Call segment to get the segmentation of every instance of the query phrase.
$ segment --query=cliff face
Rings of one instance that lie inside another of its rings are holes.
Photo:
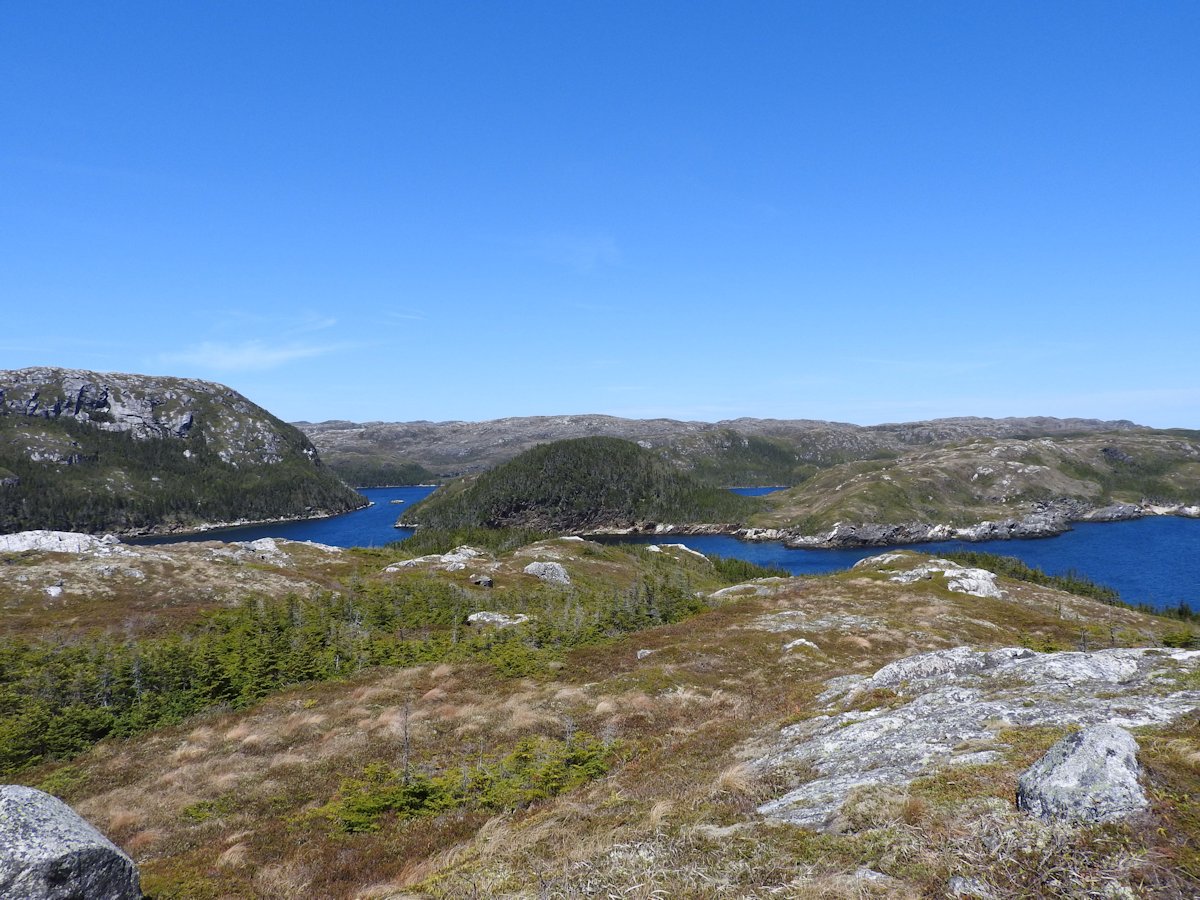
[[[0,372],[0,410],[46,421],[69,419],[103,431],[128,434],[136,440],[187,438],[198,422],[206,440],[226,463],[274,463],[283,460],[289,442],[297,443],[296,430],[231,389],[222,385],[191,379],[51,368],[33,368]],[[305,438],[299,448],[312,458],[317,452]]]
[[[341,512],[360,506],[362,501],[323,466],[313,445],[303,434],[230,388],[200,380],[51,368],[0,371],[0,531],[61,527],[77,530],[158,530],[234,520],[280,518]]]

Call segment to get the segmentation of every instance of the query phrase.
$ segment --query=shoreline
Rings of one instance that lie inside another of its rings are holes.
[[[1200,519],[1200,506],[1161,506],[1128,504],[1090,510],[1072,515],[1036,512],[1019,519],[987,520],[967,526],[954,526],[938,523],[835,523],[827,533],[806,535],[790,528],[752,527],[717,523],[695,524],[647,523],[623,528],[593,529],[576,533],[583,537],[619,537],[625,535],[650,536],[696,536],[723,535],[751,543],[777,542],[790,549],[832,550],[877,547],[909,546],[953,540],[975,543],[997,540],[1031,540],[1055,537],[1071,530],[1074,523],[1105,523],[1166,516]]]
[[[103,532],[113,534],[123,540],[128,539],[168,537],[184,537],[233,528],[282,523],[300,522],[334,518],[356,512],[374,505],[373,501],[367,501],[350,509],[339,512],[321,511],[309,515],[276,517],[252,520],[238,520],[230,522],[212,523],[204,523],[186,526],[160,525],[144,529]]]

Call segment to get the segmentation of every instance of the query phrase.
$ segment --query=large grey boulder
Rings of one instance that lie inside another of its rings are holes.
[[[1115,725],[1105,724],[1090,727],[1062,739],[1020,777],[1018,787],[1018,807],[1042,818],[1086,823],[1111,821],[1125,817],[1148,806],[1148,801],[1138,782],[1137,742],[1129,732]]]
[[[65,803],[44,792],[24,786],[4,785],[0,787],[0,897],[24,900],[135,900],[142,897],[137,869],[131,859]]]
[[[539,561],[528,564],[524,569],[524,573],[532,575],[547,583],[563,585],[570,585],[571,581],[566,569],[558,562],[543,562]]]

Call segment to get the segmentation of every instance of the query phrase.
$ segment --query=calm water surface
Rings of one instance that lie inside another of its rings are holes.
[[[1026,563],[1055,575],[1073,570],[1097,582],[1116,588],[1126,601],[1164,608],[1187,602],[1195,609],[1200,607],[1200,520],[1171,517],[1154,517],[1118,523],[1080,523],[1063,535],[1045,539],[969,543],[957,541],[912,545],[911,549],[931,553],[959,550],[977,550],[1018,557]],[[365,489],[361,491],[374,505],[358,511],[323,520],[282,523],[216,530],[197,535],[149,539],[146,543],[206,540],[240,541],[268,537],[313,541],[342,547],[383,545],[410,536],[412,530],[393,527],[402,510],[433,492],[430,486]],[[660,537],[622,537],[620,541],[638,543],[680,542],[697,551],[742,559],[787,570],[794,574],[819,574],[847,568],[862,558],[884,552],[887,548],[840,550],[790,549],[779,543],[750,543],[726,536]],[[757,488],[742,491],[769,492],[771,488]]]
[[[428,496],[435,488],[431,486],[410,486],[404,487],[358,489],[373,504],[363,509],[326,519],[256,525],[214,530],[188,536],[169,536],[141,539],[134,543],[160,544],[187,541],[219,540],[224,541],[249,541],[264,537],[272,537],[300,541],[311,541],[339,547],[366,547],[381,546],[410,536],[413,529],[397,529],[393,525],[407,507]]]
[[[1117,589],[1125,601],[1165,608],[1187,601],[1193,609],[1200,608],[1200,520],[1171,517],[1150,517],[1117,523],[1077,523],[1072,531],[1046,539],[978,542],[949,541],[911,545],[907,548],[931,554],[969,549],[1017,557],[1026,563],[1054,575],[1073,570],[1097,582]],[[677,542],[704,553],[740,558],[763,565],[782,568],[794,574],[819,574],[846,568],[863,558],[885,552],[888,548],[862,548],[846,550],[790,549],[777,542],[752,543],[725,536],[678,537],[674,536],[620,538],[637,543]]]

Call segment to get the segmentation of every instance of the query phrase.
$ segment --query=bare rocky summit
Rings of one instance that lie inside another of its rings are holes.
[[[106,432],[126,433],[138,441],[154,438],[187,438],[197,425],[225,463],[278,463],[288,451],[288,435],[281,422],[237,392],[222,385],[194,379],[121,373],[102,373],[83,370],[37,367],[18,370],[0,371],[0,409],[37,421],[71,420]]]

